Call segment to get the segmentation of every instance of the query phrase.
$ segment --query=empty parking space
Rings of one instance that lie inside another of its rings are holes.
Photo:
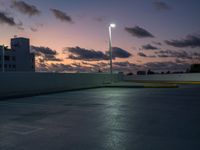
[[[182,85],[180,88],[171,89],[167,88],[160,89],[130,88],[103,88],[69,92],[23,98],[0,101],[0,149],[5,150],[9,149],[16,150],[45,150],[58,150],[69,149],[75,150],[79,149],[94,150],[124,150],[148,150],[146,149],[161,150],[178,149],[183,150],[190,149],[197,150],[200,146],[200,99],[199,86]]]

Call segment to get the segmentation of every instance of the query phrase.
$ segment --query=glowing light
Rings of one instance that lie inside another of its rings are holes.
[[[111,22],[110,27],[115,28],[116,26],[116,24],[112,23]]]

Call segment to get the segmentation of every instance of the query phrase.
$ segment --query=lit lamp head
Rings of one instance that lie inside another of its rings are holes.
[[[111,24],[110,25],[111,28],[115,28],[116,26],[117,25],[113,23]]]

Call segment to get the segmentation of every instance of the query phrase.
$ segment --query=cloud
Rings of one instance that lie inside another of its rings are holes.
[[[174,61],[178,64],[182,64],[187,62],[186,61],[181,59],[178,59],[178,58]]]
[[[164,50],[166,51],[160,51],[155,53],[158,54],[158,57],[165,58],[169,57],[173,58],[186,59],[192,59],[193,58],[192,54],[190,54],[185,51],[178,51],[168,50]]]
[[[36,71],[39,72],[55,72],[62,73],[77,72],[97,72],[97,70],[94,70],[93,67],[82,66],[81,64],[77,64],[75,63],[71,64],[57,63],[53,63],[49,64],[41,62],[38,62],[36,65]]]
[[[0,23],[3,24],[7,24],[11,26],[18,26],[18,25],[15,21],[13,17],[8,16],[5,12],[1,12],[0,10]]]
[[[100,16],[98,17],[94,17],[93,19],[98,22],[102,22],[106,20],[106,17],[104,16]]]
[[[69,47],[64,49],[65,53],[67,51],[70,53],[69,58],[70,59],[80,60],[95,61],[105,60],[107,59],[107,55],[100,51],[96,51],[91,49],[91,50],[78,47]]]
[[[199,58],[200,60],[200,53],[195,52],[191,54],[194,56],[192,57]]]
[[[144,50],[158,50],[158,48],[154,46],[150,45],[152,44],[146,44],[148,45],[143,45],[142,48]]]
[[[154,38],[154,35],[153,35],[148,31],[138,26],[136,26],[131,28],[127,27],[124,29],[133,36],[140,38]]]
[[[95,61],[108,60],[109,58],[109,52],[104,53],[100,51],[96,51],[91,49],[91,50],[78,47],[69,47],[64,49],[64,53],[68,52],[70,53],[69,58],[70,59],[80,60]],[[112,51],[113,57],[113,59],[120,58],[128,58],[132,56],[132,54],[131,54],[127,51],[118,47],[113,47]]]
[[[161,46],[163,44],[160,42],[153,41],[153,44],[155,44],[159,46]]]
[[[122,62],[124,61],[120,62],[113,62],[113,70],[121,72],[138,72],[136,71],[141,70],[142,66],[143,67],[142,65],[138,65],[133,63],[131,63],[127,61]],[[101,62],[96,63],[94,64],[86,62],[82,62],[83,64],[88,66],[88,65],[92,67],[91,70],[98,72],[100,70],[104,72],[106,72],[110,71],[110,68],[109,63]]]
[[[140,53],[139,51],[138,56],[143,57],[147,57],[147,55],[141,52]]]
[[[200,35],[187,35],[185,39],[177,40],[165,41],[165,43],[171,46],[179,48],[183,48],[188,47],[195,48],[200,47]]]
[[[41,47],[31,46],[31,50],[34,54],[35,53],[36,56],[41,57],[40,59],[43,59],[43,61],[62,61],[62,59],[55,57],[59,54],[55,51],[57,50],[53,50],[47,47]]]
[[[135,72],[135,73],[140,70],[143,70],[144,68],[144,66],[128,62],[128,61],[124,62],[113,62],[113,69],[121,72]]]
[[[142,57],[155,58],[157,56],[153,55],[146,55],[145,53],[141,52],[140,51],[137,55],[141,57]]]
[[[32,27],[29,29],[33,32],[37,32],[39,30],[36,28]]]
[[[72,18],[69,16],[64,12],[57,9],[50,9],[50,10],[54,15],[56,18],[63,22],[66,22],[73,23]]]
[[[128,58],[132,56],[133,55],[126,50],[122,49],[118,47],[113,47],[112,50],[112,54],[114,59],[117,58]]]
[[[35,7],[37,6],[31,5],[23,1],[19,1],[15,0],[12,2],[11,8],[15,8],[17,10],[21,13],[25,15],[27,15],[31,17],[31,16],[35,16],[41,14],[40,10],[37,9],[39,8]]]
[[[172,71],[186,71],[186,68],[187,70],[190,66],[190,64],[184,63],[180,63],[182,64],[178,63],[169,61],[165,62],[151,62],[144,64],[144,66],[147,70],[148,69],[156,71],[169,71],[167,70]]]
[[[154,1],[153,4],[156,10],[160,11],[171,10],[172,9],[167,3],[160,1],[156,0],[158,1]]]
[[[70,65],[61,63],[57,63],[59,64],[51,64],[48,68],[48,69],[53,71],[56,72],[69,72],[74,71],[74,67]]]

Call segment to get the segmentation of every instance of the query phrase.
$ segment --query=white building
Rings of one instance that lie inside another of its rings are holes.
[[[4,65],[4,71],[7,72],[13,72],[11,71],[20,72],[34,72],[35,70],[35,56],[34,54],[30,52],[30,40],[26,38],[15,38],[11,39],[11,49],[4,47],[4,52],[3,50],[3,46],[0,46],[0,71],[3,72],[3,63]],[[4,61],[3,59],[4,56]]]

